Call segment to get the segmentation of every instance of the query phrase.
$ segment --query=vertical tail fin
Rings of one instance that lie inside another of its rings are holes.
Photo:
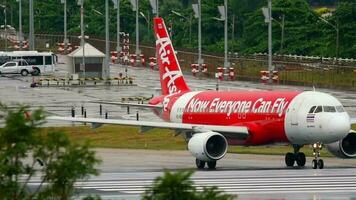
[[[154,28],[156,39],[156,51],[158,67],[159,67],[161,87],[162,89],[162,94],[165,95],[187,91],[191,91],[190,90],[185,81],[179,64],[172,44],[167,30],[163,18],[154,18]]]

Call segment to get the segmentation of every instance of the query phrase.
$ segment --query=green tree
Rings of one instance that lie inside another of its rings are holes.
[[[274,20],[273,25],[273,51],[276,52],[303,55],[313,54],[321,47],[320,42],[322,35],[317,26],[318,17],[314,11],[310,7],[305,0],[275,0],[273,3],[273,9],[272,11]],[[242,51],[246,53],[267,52],[268,47],[267,42],[267,25],[264,21],[264,17],[260,8],[251,14],[249,16],[245,23],[246,23],[244,31],[245,31],[243,41]],[[281,40],[281,28],[279,24],[274,21],[278,20],[281,24],[281,18],[284,14],[285,18],[285,28],[284,47],[283,52],[280,52]]]
[[[323,56],[336,56],[336,32],[334,28],[320,20],[318,15],[310,5],[329,5],[337,7],[331,16],[326,19],[332,24],[339,27],[340,32],[339,57],[355,57],[356,50],[355,39],[356,32],[355,23],[355,0],[273,0],[273,16],[275,20],[273,24],[273,51],[278,53]],[[237,1],[229,0],[228,20],[229,28],[229,51],[249,54],[251,53],[267,51],[267,25],[261,11],[261,6],[267,6],[267,0],[241,0]],[[196,3],[196,0],[172,0],[166,1],[160,0],[160,16],[164,18],[167,24],[173,24],[173,43],[178,48],[186,48],[195,51],[198,45],[198,20],[192,17],[192,33],[190,38],[190,18],[193,14],[191,3]],[[213,17],[219,17],[217,6],[223,4],[223,0],[204,0],[202,4],[202,48],[204,52],[223,53],[224,46],[223,22],[216,21]],[[63,33],[63,7],[58,0],[47,0],[45,1],[35,1],[35,33]],[[86,28],[85,33],[93,38],[104,37],[105,33],[105,5],[102,1],[92,0],[85,0],[84,6],[85,10],[85,20]],[[135,43],[135,14],[132,10],[130,0],[121,0],[121,31],[131,34],[131,43]],[[69,34],[77,36],[80,32],[80,10],[76,0],[71,1],[67,0]],[[140,34],[140,42],[149,45],[154,45],[154,36],[152,28],[152,19],[148,27],[146,21],[140,14],[139,18]],[[18,28],[18,3],[14,0],[7,0],[6,3],[12,8],[12,12],[7,12],[8,23],[11,16],[13,16],[14,27]],[[113,41],[116,37],[116,11],[113,7],[113,3],[110,0],[110,36]],[[23,1],[23,30],[25,34],[29,31],[28,22],[29,17],[28,1]],[[153,15],[148,0],[140,1],[139,11],[151,19]],[[281,27],[276,21],[280,22],[283,15],[285,16],[284,50],[281,49]],[[181,13],[186,19],[172,14],[171,9]],[[234,36],[232,41],[232,19],[234,15]],[[3,12],[0,12],[0,18],[3,19]]]
[[[216,187],[204,187],[202,191],[198,192],[193,182],[190,178],[193,173],[192,171],[181,171],[176,173],[172,173],[168,171],[165,171],[163,177],[157,177],[154,182],[153,185],[146,190],[143,196],[143,200],[187,200],[185,199],[194,200],[229,200],[235,197],[231,195],[225,194]]]
[[[77,180],[87,178],[91,175],[97,175],[98,171],[93,167],[100,162],[96,157],[94,151],[90,150],[88,144],[80,145],[71,143],[65,134],[60,132],[52,132],[44,133],[40,131],[38,127],[44,123],[44,116],[42,110],[34,110],[32,114],[28,114],[28,107],[22,106],[14,109],[10,109],[1,104],[1,111],[4,115],[5,127],[0,130],[0,189],[1,199],[62,199],[60,200],[70,199],[75,193],[74,184]],[[33,180],[36,175],[36,180],[40,179],[40,185],[36,188],[29,188],[29,182]]]
[[[356,2],[353,0],[340,0],[339,6],[332,17],[331,16],[330,22],[339,28],[340,33],[339,44],[339,55],[346,58],[354,58],[356,53],[356,23],[355,25],[356,17]],[[336,38],[336,33],[335,29],[330,26],[325,29],[328,30],[328,34],[327,38],[329,42],[329,46],[328,46],[331,50],[335,52],[336,44],[335,42]]]

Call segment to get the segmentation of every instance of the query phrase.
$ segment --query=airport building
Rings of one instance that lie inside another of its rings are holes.
[[[78,74],[80,78],[102,78],[103,74],[103,65],[105,57],[105,54],[100,51],[88,43],[85,43],[84,48],[80,46],[79,48],[67,55],[68,62],[68,72],[71,74]],[[84,68],[82,64],[84,63]],[[84,58],[84,62],[83,61],[83,56]]]

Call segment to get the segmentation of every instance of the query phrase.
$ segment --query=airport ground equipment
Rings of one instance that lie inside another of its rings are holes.
[[[134,86],[137,84],[134,84],[134,79],[131,77],[118,77],[106,79],[102,78],[76,78],[78,79],[72,78],[57,78],[50,77],[46,78],[41,78],[35,81],[35,83],[39,86],[48,87],[55,86],[53,87],[64,86],[106,86],[110,85],[115,86]]]

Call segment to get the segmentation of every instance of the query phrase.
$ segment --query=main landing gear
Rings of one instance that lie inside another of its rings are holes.
[[[295,162],[299,167],[304,167],[306,162],[306,157],[304,153],[299,151],[302,146],[298,145],[293,145],[294,151],[294,153],[288,152],[285,156],[285,162],[288,167],[290,167],[294,166]]]
[[[204,169],[205,165],[206,162],[209,169],[215,169],[216,167],[216,161],[207,161],[207,162],[199,160],[200,159],[196,159],[196,165],[198,169]]]
[[[312,162],[313,169],[318,169],[316,168],[323,169],[324,167],[324,163],[322,159],[320,159],[320,150],[322,149],[323,145],[322,143],[317,142],[312,145],[313,149],[313,152],[314,158]]]
[[[285,162],[288,167],[293,167],[296,162],[297,166],[301,167],[305,166],[306,160],[305,154],[299,151],[302,146],[300,145],[293,145],[294,151],[294,153],[288,152],[285,157]],[[323,169],[324,167],[324,163],[322,159],[320,159],[320,150],[322,149],[323,145],[323,144],[319,142],[312,144],[314,158],[312,162],[312,165],[313,169],[318,169],[316,168]]]

